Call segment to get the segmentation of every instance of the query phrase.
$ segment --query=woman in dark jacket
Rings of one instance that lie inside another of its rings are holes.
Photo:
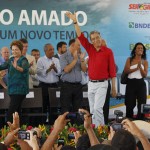
[[[21,105],[23,100],[25,99],[26,95],[29,91],[29,87],[28,82],[29,74],[28,69],[29,71],[29,64],[27,59],[23,56],[22,55],[23,46],[21,42],[17,40],[11,43],[10,47],[12,51],[12,55],[13,55],[8,61],[1,65],[0,66],[0,70],[8,69],[8,93],[11,99],[10,104],[7,115],[7,120],[12,122],[12,115],[15,111],[16,112],[20,113],[21,109]]]

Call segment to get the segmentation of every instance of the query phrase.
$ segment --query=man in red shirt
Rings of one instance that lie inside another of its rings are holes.
[[[101,42],[102,40],[99,32],[97,31],[93,31],[90,33],[90,37],[91,43],[89,42],[87,38],[85,38],[83,32],[82,34],[76,18],[76,13],[72,14],[69,12],[67,12],[66,15],[68,18],[72,19],[74,24],[77,35],[82,45],[86,50],[89,56],[88,67],[89,80],[88,87],[88,96],[90,108],[90,113],[92,113],[93,114],[92,119],[93,123],[97,126],[104,123],[103,108],[105,101],[108,85],[108,79],[111,78],[112,82],[112,97],[116,97],[115,77],[116,79],[116,70],[114,58],[112,50],[104,46],[101,46]]]

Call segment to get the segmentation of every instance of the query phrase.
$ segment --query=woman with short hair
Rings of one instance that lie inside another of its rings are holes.
[[[29,77],[29,64],[27,59],[23,56],[22,55],[23,46],[21,42],[17,40],[16,40],[11,43],[10,47],[12,51],[12,56],[8,61],[1,65],[0,66],[0,70],[8,69],[8,93],[10,97],[10,103],[7,115],[7,120],[12,122],[12,115],[15,111],[16,112],[20,113],[21,109],[21,106],[22,102],[25,98],[29,91],[28,79]]]

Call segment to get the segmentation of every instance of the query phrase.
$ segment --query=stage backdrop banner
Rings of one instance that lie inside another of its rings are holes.
[[[70,39],[76,36],[72,22],[65,15],[65,11],[77,12],[77,17],[82,30],[88,38],[90,31],[95,30],[100,31],[101,35],[107,42],[108,47],[112,48],[115,58],[116,63],[118,66],[120,72],[122,72],[126,59],[130,56],[130,51],[133,47],[136,42],[142,42],[146,45],[148,58],[150,56],[149,52],[150,46],[150,23],[149,19],[150,13],[150,3],[147,3],[147,0],[141,0],[138,2],[135,0],[91,0],[93,1],[85,0],[84,1],[78,0],[65,0],[67,1],[59,0],[42,0],[44,1],[36,0],[31,1],[29,0],[23,0],[25,1],[15,0],[11,1],[9,0],[5,0],[0,6],[0,47],[9,46],[12,40],[23,38],[27,38],[29,42],[29,53],[34,48],[38,48],[41,52],[42,55],[44,55],[43,48],[44,44],[48,43],[52,43],[57,53],[56,46],[59,41],[65,41],[68,43]]]
[[[55,49],[55,53],[57,52],[56,47],[57,43],[61,41],[69,42],[69,40],[76,37],[76,35],[72,21],[68,19],[65,15],[66,11],[76,12],[78,21],[82,31],[84,32],[85,36],[89,38],[90,31],[96,30],[100,31],[102,38],[106,40],[107,44],[114,52],[115,60],[119,70],[118,72],[121,73],[124,67],[126,59],[130,56],[131,49],[132,49],[135,43],[140,42],[144,43],[147,49],[147,58],[149,62],[150,54],[150,16],[150,3],[147,2],[147,0],[139,0],[141,1],[133,0],[64,0],[24,0],[14,0],[12,1],[8,0],[3,1],[5,2],[1,2],[0,9],[0,48],[4,46],[8,46],[9,47],[12,40],[23,38],[27,38],[29,45],[28,54],[33,49],[39,49],[42,57],[44,54],[43,46],[47,43],[51,43]],[[150,74],[150,72],[148,72],[148,77]],[[82,48],[83,52],[85,50]]]

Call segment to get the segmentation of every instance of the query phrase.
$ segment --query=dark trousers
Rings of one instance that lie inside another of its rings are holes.
[[[61,113],[63,113],[67,111],[77,112],[80,107],[81,109],[81,106],[83,98],[82,89],[82,85],[79,83],[72,84],[74,83],[72,83],[62,82],[61,87],[60,99],[61,105]]]
[[[105,124],[108,124],[109,111],[109,107],[110,97],[111,87],[110,80],[108,80],[108,87],[105,101],[103,108],[103,112]]]
[[[129,79],[126,87],[125,99],[126,111],[126,117],[129,118],[133,118],[133,110],[136,105],[136,99],[138,103],[137,107],[138,109],[137,118],[139,119],[143,119],[143,114],[141,114],[141,105],[146,103],[146,95],[147,97],[146,90],[146,84],[144,80],[145,79]]]
[[[40,82],[39,87],[43,88],[42,89],[42,93],[43,103],[43,112],[45,112],[46,114],[48,108],[49,111],[50,109],[49,97],[48,88],[58,88],[58,87],[57,83],[49,83],[51,84],[48,83]]]
[[[9,107],[7,114],[7,121],[8,121],[12,122],[13,120],[13,116],[12,115],[14,112],[18,112],[20,117],[21,117],[21,105],[23,100],[25,99],[26,95],[10,95],[10,101],[11,99]]]

